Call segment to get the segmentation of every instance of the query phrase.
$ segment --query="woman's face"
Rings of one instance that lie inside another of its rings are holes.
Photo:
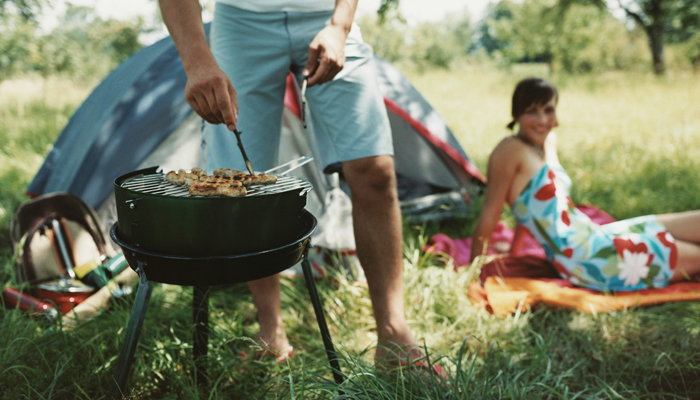
[[[555,96],[543,105],[535,104],[530,105],[515,121],[519,123],[520,135],[531,143],[543,148],[545,139],[552,129],[558,125],[556,114],[556,108],[557,98]]]

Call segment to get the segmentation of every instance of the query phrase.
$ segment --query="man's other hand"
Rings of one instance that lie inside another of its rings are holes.
[[[308,78],[308,86],[325,83],[331,81],[343,68],[345,61],[345,44],[347,36],[346,32],[342,27],[333,25],[328,25],[316,35],[309,47],[309,54],[307,62],[302,73],[303,77]]]

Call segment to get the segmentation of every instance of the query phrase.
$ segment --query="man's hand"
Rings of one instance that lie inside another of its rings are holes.
[[[309,54],[307,62],[301,75],[308,79],[308,87],[318,84],[322,84],[331,81],[343,68],[345,61],[345,46],[347,35],[347,31],[341,27],[332,24],[327,26],[316,35],[309,47]]]
[[[197,114],[209,123],[216,124],[224,123],[230,131],[236,129],[238,108],[236,91],[227,75],[216,65],[203,64],[189,70],[187,83],[185,89],[185,96],[187,101]]]

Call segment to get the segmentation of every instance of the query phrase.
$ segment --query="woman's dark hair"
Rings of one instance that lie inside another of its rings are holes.
[[[515,121],[520,115],[524,113],[527,108],[534,104],[541,105],[545,104],[554,97],[558,98],[558,94],[554,85],[546,80],[539,78],[525,78],[518,83],[513,94],[512,103],[512,115],[513,121],[506,126],[512,130],[516,122]]]

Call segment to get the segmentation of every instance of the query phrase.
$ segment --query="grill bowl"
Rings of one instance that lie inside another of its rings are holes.
[[[128,173],[114,180],[119,233],[122,239],[137,248],[154,253],[193,257],[226,256],[258,252],[288,244],[304,225],[302,215],[311,185],[307,182],[298,178],[293,178],[303,185],[275,193],[261,193],[257,195],[237,197],[208,197],[178,196],[151,192],[128,187],[128,183],[146,176],[154,176],[162,180],[162,174],[156,172],[157,166]]]
[[[112,226],[110,234],[112,238],[121,248],[130,266],[135,269],[139,264],[149,281],[188,286],[207,286],[245,282],[262,278],[278,273],[299,262],[308,248],[311,236],[316,229],[317,223],[316,218],[304,209],[300,217],[301,223],[297,231],[288,238],[287,244],[278,247],[250,253],[224,256],[190,257],[158,253],[144,250],[125,240],[116,223]]]

